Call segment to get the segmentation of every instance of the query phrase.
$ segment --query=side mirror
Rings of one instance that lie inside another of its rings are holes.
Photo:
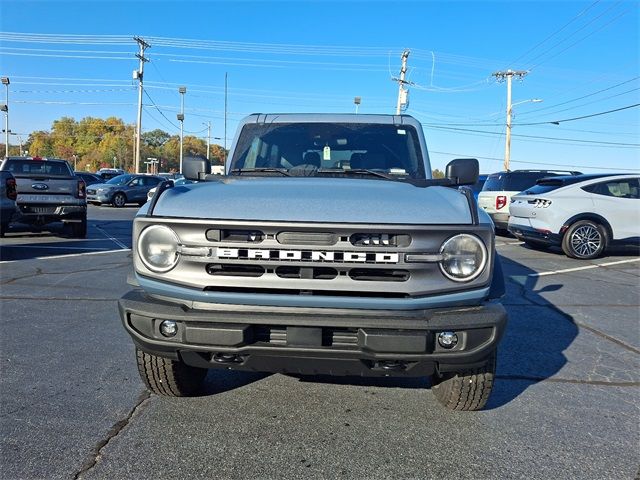
[[[187,157],[183,159],[183,172],[182,172],[186,179],[196,181],[204,180],[205,176],[211,172],[210,162],[206,158],[193,157]]]
[[[448,163],[445,170],[445,177],[450,180],[455,185],[472,185],[477,182],[479,175],[479,163],[477,159],[470,158],[466,159],[455,159]]]

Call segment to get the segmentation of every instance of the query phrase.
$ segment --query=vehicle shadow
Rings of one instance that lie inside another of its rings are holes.
[[[516,261],[501,257],[505,280],[506,293],[502,301],[509,315],[509,322],[499,348],[497,374],[492,394],[485,409],[493,409],[503,406],[519,396],[530,386],[554,376],[566,365],[567,359],[564,353],[578,335],[578,328],[572,316],[562,311],[545,298],[544,294],[561,290],[564,286],[560,283],[554,283],[541,286],[541,280],[535,271]]]
[[[8,261],[25,260],[72,254],[88,254],[130,248],[132,225],[130,220],[112,219],[89,219],[87,238],[83,239],[74,238],[69,226],[59,222],[49,224],[44,228],[39,228],[24,224],[16,223],[11,224],[10,229],[0,241],[0,261]]]
[[[269,377],[272,373],[260,373],[236,371],[220,369],[210,369],[208,372],[204,382],[204,387],[201,395],[202,397],[219,394],[238,389]]]
[[[579,331],[571,316],[561,311],[544,298],[543,294],[563,289],[563,284],[550,284],[543,287],[539,287],[539,278],[534,270],[517,262],[501,257],[505,280],[506,293],[502,300],[509,317],[507,327],[498,349],[497,371],[493,391],[485,410],[498,408],[510,402],[522,394],[529,386],[552,377],[560,371],[567,362],[564,352],[572,344]],[[362,378],[357,377],[299,376],[300,382],[307,382],[388,388],[430,388],[432,382],[427,378],[381,377]]]

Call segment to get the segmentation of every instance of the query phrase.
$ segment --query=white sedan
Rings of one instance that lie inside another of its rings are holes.
[[[616,244],[638,244],[640,240],[640,176],[634,175],[590,174],[592,175],[563,176],[541,179],[532,187],[512,197],[508,227],[509,232],[532,247],[560,246],[567,256],[579,259],[593,259],[603,254],[608,246]]]

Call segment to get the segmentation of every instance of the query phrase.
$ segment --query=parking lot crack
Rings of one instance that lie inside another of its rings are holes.
[[[115,263],[107,263],[103,264],[98,268],[81,269],[77,270],[61,272],[46,272],[37,267],[35,272],[28,275],[10,278],[0,283],[2,285],[8,285],[17,281],[48,275],[67,275],[69,276],[80,273],[99,272],[104,271],[106,267],[113,268],[121,268],[130,266],[129,262],[119,262]]]
[[[79,471],[73,476],[74,480],[79,480],[88,472],[94,468],[101,460],[103,451],[113,439],[117,437],[130,422],[141,410],[146,404],[150,397],[150,393],[146,390],[139,395],[139,396],[134,407],[129,412],[126,417],[115,423],[107,433],[106,437],[99,441],[93,448],[90,456]]]

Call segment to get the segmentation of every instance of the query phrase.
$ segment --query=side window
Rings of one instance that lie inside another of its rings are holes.
[[[142,178],[139,177],[134,179],[129,183],[130,186],[135,187],[140,186],[142,183]]]
[[[160,181],[160,179],[152,177],[147,177],[143,179],[144,181],[144,185],[149,186],[156,186]]]
[[[588,191],[595,194],[600,195],[618,198],[631,198],[638,199],[640,194],[639,191],[639,184],[638,179],[625,179],[621,180],[617,180],[599,183],[591,186]]]

